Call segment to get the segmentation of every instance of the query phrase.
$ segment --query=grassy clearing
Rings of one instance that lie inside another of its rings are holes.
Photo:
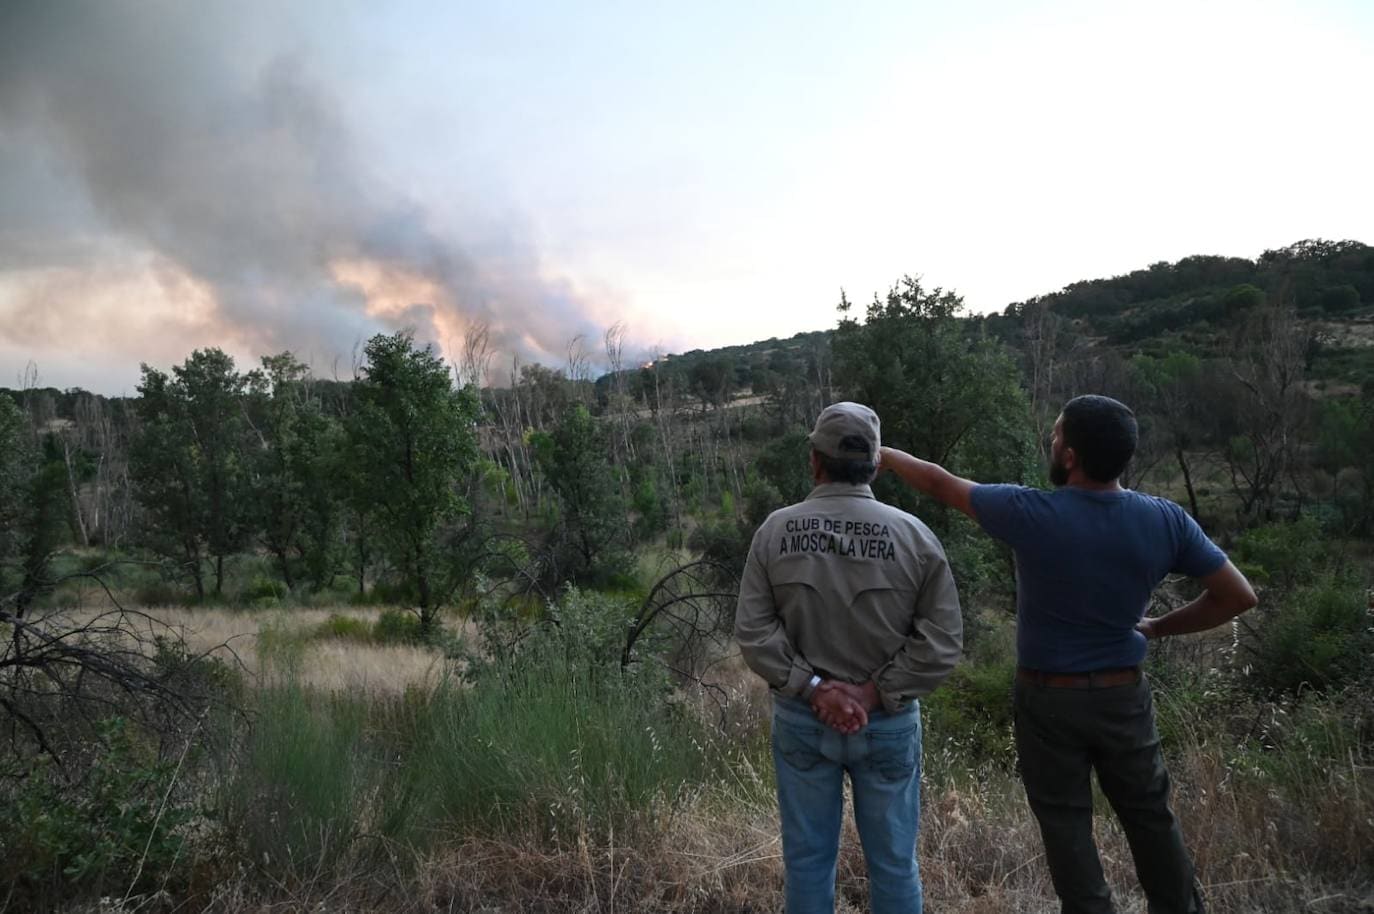
[[[182,634],[191,652],[208,654],[242,670],[251,681],[274,682],[287,669],[300,687],[331,693],[346,692],[402,694],[409,688],[436,688],[444,673],[444,655],[403,635],[378,640],[375,634],[384,609],[331,606],[318,608],[247,610],[213,607],[142,607],[138,609]],[[474,626],[454,620],[448,623],[451,639],[473,638]],[[78,620],[101,610],[90,609],[73,612]]]

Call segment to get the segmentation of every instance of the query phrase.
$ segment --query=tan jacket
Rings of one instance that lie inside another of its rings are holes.
[[[876,500],[869,486],[831,483],[818,485],[803,502],[773,512],[755,533],[741,583],[734,628],[746,663],[781,695],[798,696],[814,673],[854,684],[875,680],[884,708],[893,713],[932,691],[953,669],[962,651],[962,621],[956,588],[943,548],[929,528],[913,516]]]

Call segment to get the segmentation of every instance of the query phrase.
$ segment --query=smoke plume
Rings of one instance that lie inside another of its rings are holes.
[[[546,276],[537,253],[514,226],[476,253],[442,231],[425,203],[390,188],[363,158],[343,108],[312,73],[308,37],[271,6],[169,2],[50,3],[45,0],[9,0],[0,11],[0,341],[9,353],[65,340],[75,347],[150,361],[184,356],[192,345],[226,345],[257,354],[288,349],[317,358],[346,355],[370,334],[407,326],[451,354],[473,323],[487,323],[495,347],[524,359],[558,363],[571,336],[601,334],[571,285]],[[334,4],[315,10],[326,23]]]

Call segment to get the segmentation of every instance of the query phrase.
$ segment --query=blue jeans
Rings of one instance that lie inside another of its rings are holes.
[[[869,875],[872,914],[921,914],[922,896],[916,853],[919,813],[921,733],[918,703],[899,714],[871,713],[867,727],[846,737],[820,722],[804,700],[774,696],[772,745],[777,781],[785,873],[786,914],[833,914],[843,798],[843,778],[848,771],[853,790],[854,816]]]

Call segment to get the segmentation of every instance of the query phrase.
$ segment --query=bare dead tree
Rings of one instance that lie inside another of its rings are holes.
[[[631,433],[633,409],[626,394],[624,372],[624,344],[626,329],[623,323],[615,322],[604,333],[605,368],[610,381],[607,411],[614,426],[613,443],[617,463],[623,465],[636,459]]]
[[[671,409],[673,401],[671,386],[662,384],[659,369],[664,357],[661,352],[655,351],[651,366],[653,384],[651,410],[658,435],[657,442],[661,450],[659,461],[662,465],[668,467],[670,474],[675,473],[676,459],[673,443],[672,427],[674,423]],[[676,527],[682,529],[682,512],[676,484],[668,485],[669,504]]]
[[[1026,304],[1023,313],[1023,330],[1027,363],[1032,427],[1041,428],[1047,424],[1054,389],[1061,319],[1050,309],[1048,301],[1037,299]],[[1036,439],[1042,462],[1048,459],[1048,436],[1038,435]]]
[[[577,334],[569,342],[567,346],[567,377],[573,392],[573,396],[580,401],[585,399],[586,389],[590,380],[590,358],[584,334]]]
[[[490,364],[495,354],[491,341],[489,325],[484,321],[478,321],[469,325],[465,331],[457,371],[460,383],[473,386],[480,389],[490,385]]]
[[[1287,479],[1301,497],[1297,471],[1302,432],[1310,416],[1311,402],[1302,386],[1307,336],[1291,306],[1278,302],[1256,312],[1237,337],[1234,347],[1238,355],[1229,363],[1234,392],[1232,435],[1222,452],[1236,495],[1241,499],[1243,513],[1270,515],[1279,485]]]
[[[618,377],[624,366],[623,361],[624,342],[626,334],[626,329],[624,323],[618,321],[609,326],[606,330],[604,336],[604,350],[606,357],[606,367],[607,373],[616,376],[613,382],[623,390],[623,380]]]

